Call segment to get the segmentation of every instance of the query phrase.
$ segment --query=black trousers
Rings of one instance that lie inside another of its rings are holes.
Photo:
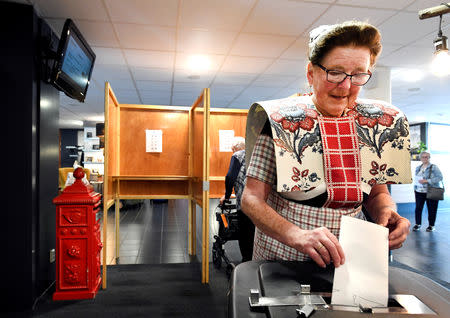
[[[416,204],[415,213],[415,218],[416,224],[422,224],[422,212],[425,201],[426,202],[428,213],[428,222],[430,226],[434,226],[435,224],[438,206],[438,200],[434,200],[428,199],[426,197],[426,193],[416,192],[415,190],[415,200]]]
[[[240,250],[242,257],[242,262],[244,262],[252,260],[255,226],[247,215],[240,210],[236,213],[238,213],[239,222],[239,226],[238,241]]]

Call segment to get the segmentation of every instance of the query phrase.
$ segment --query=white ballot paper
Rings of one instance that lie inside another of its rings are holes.
[[[335,269],[334,279],[331,303],[337,305],[360,306],[373,308],[376,307],[387,307],[388,297],[388,229],[379,225],[351,217],[343,216],[341,222],[340,234],[339,241],[345,253],[345,264]]]

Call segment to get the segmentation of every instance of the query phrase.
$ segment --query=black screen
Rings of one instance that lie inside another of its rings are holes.
[[[57,58],[53,74],[53,82],[56,87],[70,97],[83,102],[85,98],[95,59],[95,54],[74,24],[72,20],[67,19],[63,29],[58,50]]]

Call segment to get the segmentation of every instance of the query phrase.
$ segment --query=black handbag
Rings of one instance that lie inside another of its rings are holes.
[[[441,189],[441,187],[432,187],[428,185],[427,187],[427,191],[426,198],[432,200],[444,200],[444,191],[445,193],[444,185]],[[429,179],[430,179],[433,165],[430,166]]]

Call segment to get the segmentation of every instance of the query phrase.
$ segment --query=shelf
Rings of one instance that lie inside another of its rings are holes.
[[[85,154],[87,152],[101,152],[104,150],[102,149],[92,149],[90,150],[84,150]]]
[[[83,162],[83,164],[104,164],[104,162]]]

